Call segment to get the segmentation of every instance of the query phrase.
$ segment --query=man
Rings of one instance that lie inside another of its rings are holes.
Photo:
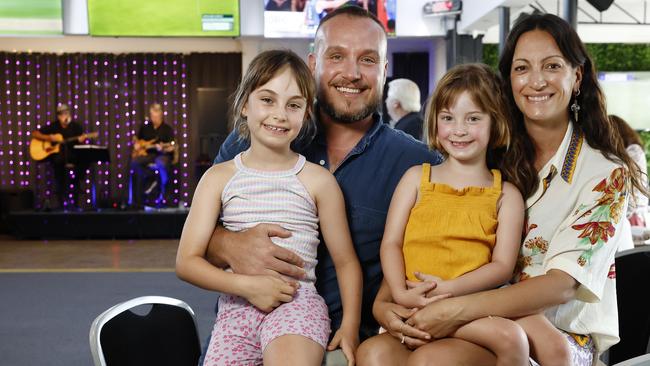
[[[382,122],[378,110],[380,105],[387,66],[386,50],[387,46],[386,34],[382,25],[373,15],[359,7],[343,7],[334,11],[322,20],[316,33],[314,51],[309,57],[308,63],[316,79],[317,89],[317,103],[315,113],[318,124],[318,131],[313,141],[297,145],[296,149],[310,161],[323,166],[334,174],[344,194],[352,238],[363,270],[364,285],[360,332],[361,340],[377,333],[378,327],[372,315],[372,305],[382,278],[379,249],[391,196],[402,175],[409,167],[425,162],[436,164],[441,161],[440,155],[427,149],[425,145],[396,132]],[[231,233],[219,227],[213,236],[208,253],[211,262],[220,266],[229,265],[236,273],[251,274],[281,273],[294,277],[302,276],[301,260],[296,254],[276,246],[269,240],[269,236],[287,237],[291,233],[275,225],[260,225],[245,232]],[[320,245],[316,287],[328,305],[333,334],[339,328],[342,317],[342,306],[334,267],[325,245]],[[215,163],[231,159],[239,152],[248,146],[238,139],[236,133],[231,133],[222,146]]]
[[[52,122],[36,131],[32,131],[32,137],[36,139],[48,142],[59,147],[59,152],[54,152],[45,159],[52,165],[55,178],[54,180],[58,205],[58,209],[64,209],[68,207],[63,203],[67,203],[66,197],[74,194],[74,204],[80,208],[80,184],[81,178],[85,173],[87,168],[87,164],[83,164],[76,159],[73,148],[76,145],[81,143],[86,139],[81,125],[75,121],[72,121],[71,113],[68,105],[64,104],[59,104],[56,109],[56,121]],[[68,174],[67,169],[73,169],[73,175]]]
[[[417,85],[413,81],[406,79],[395,79],[388,83],[388,88],[386,102],[387,111],[391,119],[394,128],[403,131],[418,140],[422,140],[422,135],[423,119],[419,112],[421,108],[420,99],[420,91]]]
[[[143,123],[134,139],[134,144],[132,153],[131,170],[133,172],[132,179],[132,205],[137,208],[143,208],[143,194],[149,194],[158,183],[155,179],[153,180],[148,187],[144,187],[145,179],[151,175],[152,171],[149,166],[154,164],[160,175],[160,198],[164,196],[164,191],[169,178],[170,167],[173,161],[176,147],[174,141],[174,132],[172,127],[163,121],[163,110],[161,104],[155,103],[149,107],[149,119]]]

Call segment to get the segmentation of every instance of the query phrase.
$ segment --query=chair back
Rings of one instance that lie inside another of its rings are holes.
[[[185,302],[173,298],[158,296],[143,296],[126,301],[110,308],[96,318],[91,325],[90,336],[90,345],[95,366],[116,365],[124,366],[137,365],[172,365],[176,366],[197,365],[201,352],[200,342],[194,312]],[[151,309],[147,314],[141,315],[131,310],[136,307],[150,305]]]
[[[650,340],[650,302],[644,300],[650,293],[650,246],[643,246],[617,253],[615,261],[616,265],[617,297],[620,342],[609,349],[609,365],[615,364],[647,353]]]

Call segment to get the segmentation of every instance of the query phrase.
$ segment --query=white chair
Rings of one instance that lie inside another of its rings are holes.
[[[184,302],[174,298],[158,296],[144,296],[129,300],[111,307],[98,316],[92,323],[89,336],[90,346],[95,366],[117,365],[121,366],[140,365],[168,365],[172,366],[197,365],[201,352],[200,343],[194,311]],[[142,311],[148,304],[151,308],[146,314],[140,315],[132,310],[139,307]]]
[[[611,366],[650,366],[650,354],[645,354],[640,356],[639,356],[617,363]]]

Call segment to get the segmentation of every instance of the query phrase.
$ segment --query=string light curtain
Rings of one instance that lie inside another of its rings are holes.
[[[86,173],[86,179],[81,182],[83,206],[96,202],[101,206],[116,206],[129,202],[129,165],[133,137],[146,117],[150,103],[162,103],[165,121],[174,128],[179,151],[179,163],[174,165],[167,189],[170,199],[167,204],[187,204],[190,198],[190,159],[188,155],[189,123],[187,56],[182,54],[52,54],[8,53],[0,53],[0,74],[5,77],[0,86],[0,188],[34,189],[36,206],[40,208],[53,197],[53,175],[48,164],[41,164],[30,159],[28,150],[31,132],[55,120],[56,104],[63,103],[70,105],[73,119],[82,124],[84,132],[98,132],[98,138],[90,143],[109,147],[110,161],[93,164]]]

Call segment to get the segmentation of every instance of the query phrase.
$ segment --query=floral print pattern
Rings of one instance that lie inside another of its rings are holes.
[[[579,266],[585,266],[589,261],[595,252],[603,246],[615,233],[615,226],[620,220],[623,214],[623,210],[627,193],[627,180],[625,168],[617,168],[611,173],[609,178],[605,178],[593,188],[593,192],[602,192],[594,207],[583,213],[583,217],[588,215],[588,221],[582,224],[577,224],[572,226],[573,229],[581,233],[577,237],[581,239],[578,245],[585,248],[578,260]],[[586,208],[584,204],[580,206],[579,211]]]

